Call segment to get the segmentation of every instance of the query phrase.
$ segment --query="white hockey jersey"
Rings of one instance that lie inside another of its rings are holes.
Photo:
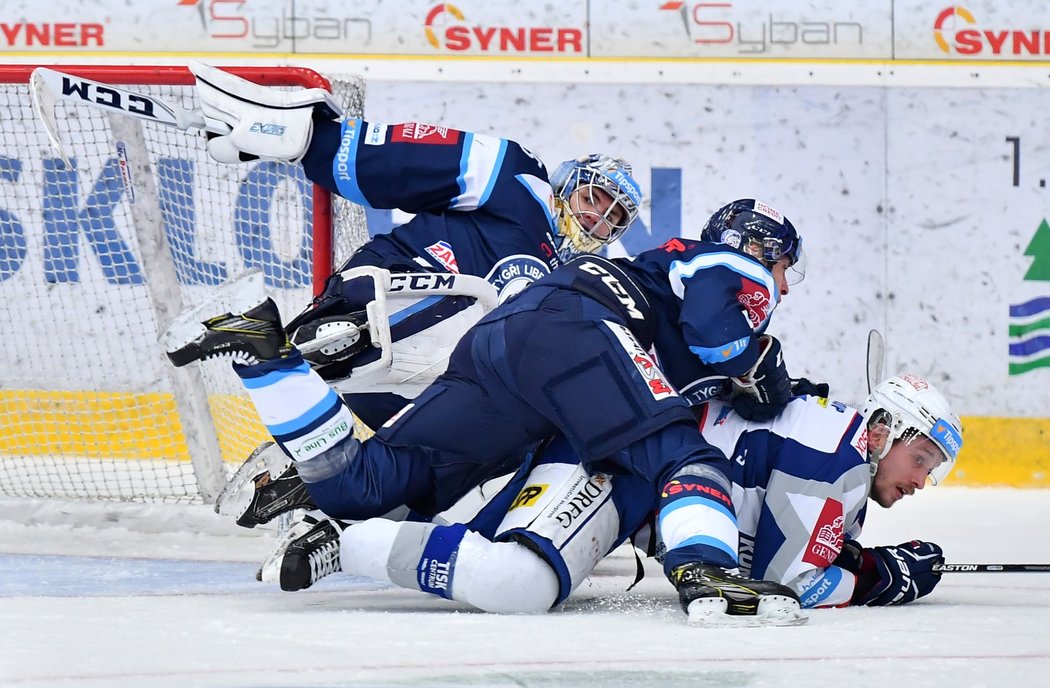
[[[733,498],[740,530],[740,563],[742,572],[755,578],[778,581],[796,590],[804,608],[848,605],[855,586],[855,575],[832,564],[842,549],[844,540],[859,538],[872,478],[867,457],[867,434],[858,411],[840,402],[814,397],[798,397],[774,420],[762,423],[746,421],[724,403],[710,402],[702,413],[700,428],[704,437],[727,454],[732,465]]]

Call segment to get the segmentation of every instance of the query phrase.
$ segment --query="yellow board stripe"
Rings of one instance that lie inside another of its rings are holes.
[[[0,455],[16,456],[57,455],[115,459],[172,459],[184,461],[190,460],[172,394],[73,392],[1,390],[0,395]],[[960,486],[1005,486],[1031,488],[1050,488],[1050,418],[1001,418],[972,416],[963,418],[964,445],[956,467],[944,484]],[[234,395],[214,395],[209,398],[224,460],[239,463],[261,442],[270,438],[247,398]]]
[[[955,468],[945,481],[944,485],[967,486],[1001,486],[1031,488],[1050,488],[1050,418],[1004,418],[971,416],[962,418],[964,443]]]
[[[115,393],[27,390],[0,390],[0,455],[17,456],[57,455],[75,457],[118,459],[159,459],[189,461],[189,454],[177,412],[173,395],[158,393]],[[224,461],[242,461],[259,442],[270,438],[248,399],[234,395],[212,395],[209,400]]]

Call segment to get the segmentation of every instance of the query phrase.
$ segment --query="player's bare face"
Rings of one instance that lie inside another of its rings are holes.
[[[908,443],[900,440],[895,441],[886,456],[879,462],[870,497],[882,507],[888,508],[901,499],[923,488],[931,471],[938,466],[943,459],[943,454],[928,438],[920,437]]]
[[[594,238],[603,241],[608,239],[613,233],[614,227],[622,224],[625,219],[625,210],[621,205],[614,203],[613,197],[602,189],[595,186],[585,186],[575,190],[570,198],[570,209],[582,227]]]
[[[779,260],[770,267],[776,286],[782,298],[788,294],[790,290],[787,277],[787,273],[790,266],[790,258],[784,257]]]

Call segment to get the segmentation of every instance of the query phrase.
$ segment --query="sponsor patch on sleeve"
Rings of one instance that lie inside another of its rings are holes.
[[[459,142],[461,131],[434,125],[410,122],[397,125],[393,128],[392,142],[404,142],[437,145],[454,145]]]

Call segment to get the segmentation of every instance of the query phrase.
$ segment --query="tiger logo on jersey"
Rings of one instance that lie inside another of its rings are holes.
[[[770,295],[765,286],[743,278],[741,288],[737,296],[738,302],[743,306],[752,327],[756,331],[765,323],[774,307]]]

